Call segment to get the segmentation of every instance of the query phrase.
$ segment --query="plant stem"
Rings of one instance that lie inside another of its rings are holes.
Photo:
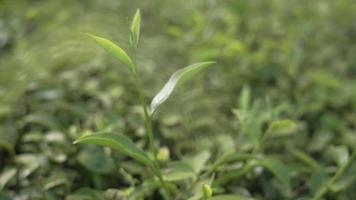
[[[135,85],[139,98],[141,104],[144,112],[144,116],[145,126],[147,134],[149,146],[150,151],[153,153],[153,160],[154,162],[153,171],[158,178],[161,185],[166,194],[162,196],[165,196],[165,199],[173,199],[170,197],[170,193],[169,189],[165,183],[163,179],[162,172],[161,172],[157,158],[157,153],[158,151],[155,145],[154,140],[153,130],[152,123],[152,116],[149,111],[146,103],[145,102],[144,97],[143,90],[140,83],[139,82],[136,70],[133,70],[133,73]],[[136,66],[137,66],[136,61],[136,50],[135,53],[135,57],[134,61]]]
[[[335,183],[346,171],[349,168],[353,161],[356,157],[356,149],[354,149],[352,154],[351,156],[346,163],[339,168],[339,169],[331,179],[319,189],[312,200],[318,200],[322,198],[328,191],[331,185]]]

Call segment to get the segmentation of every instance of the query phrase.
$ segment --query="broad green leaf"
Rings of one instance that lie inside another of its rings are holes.
[[[131,28],[131,36],[130,41],[133,46],[137,47],[140,35],[140,31],[141,17],[140,11],[138,8],[137,10],[132,21]]]
[[[125,66],[129,68],[130,71],[135,71],[135,65],[132,60],[129,56],[122,48],[115,44],[111,41],[107,39],[90,34],[86,34],[90,37],[95,40],[96,43],[104,49],[110,54],[112,55],[125,65]]]
[[[208,200],[255,200],[252,198],[246,197],[239,195],[216,195],[218,196],[214,196]]]
[[[265,158],[259,161],[259,162],[262,166],[270,171],[285,187],[290,188],[290,175],[289,170],[285,164],[281,161],[277,159],[273,158]]]
[[[291,120],[287,119],[282,119],[284,120],[279,120],[272,122],[269,126],[267,130],[268,134],[273,137],[274,136],[280,136],[287,135],[291,133],[295,130],[297,126],[295,122]]]
[[[163,179],[167,181],[177,181],[196,176],[196,174],[191,166],[183,162],[179,161],[173,161],[175,162],[171,162],[166,170],[164,170],[163,175]]]
[[[168,99],[168,98],[172,93],[176,87],[193,76],[197,73],[205,68],[211,64],[215,63],[213,62],[199,62],[201,63],[196,63],[188,66],[173,73],[168,81],[164,86],[153,99],[150,106],[151,113],[154,113],[160,105]]]
[[[142,163],[151,167],[152,167],[153,163],[152,162],[143,150],[139,149],[128,137],[122,134],[114,133],[109,133],[111,132],[107,133],[102,133],[86,135],[83,136],[74,141],[74,144],[79,143],[97,144],[98,145],[109,147],[118,151],[127,156],[131,157],[136,160]]]

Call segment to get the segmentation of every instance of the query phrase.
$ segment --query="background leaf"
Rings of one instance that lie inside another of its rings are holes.
[[[281,161],[279,159],[268,157],[270,158],[265,158],[259,161],[259,162],[262,166],[270,171],[286,188],[290,188],[291,187],[290,172],[286,165]]]
[[[270,137],[277,136],[281,136],[286,135],[291,133],[296,129],[297,125],[294,121],[287,119],[283,119],[281,120],[273,121],[269,126],[267,130],[268,133]]]
[[[168,168],[164,170],[163,175],[163,179],[167,181],[177,181],[189,178],[196,176],[196,175],[193,168],[188,164],[181,161],[174,161],[169,164]]]
[[[140,162],[151,167],[153,165],[152,162],[143,150],[139,149],[127,136],[121,134],[115,133],[99,133],[95,134],[85,135],[79,138],[75,141],[74,140],[74,144],[81,143],[95,144],[104,146],[112,148],[122,153],[127,156],[131,157]]]
[[[214,196],[209,200],[253,200],[253,198],[250,198],[239,195],[216,195],[218,196]]]

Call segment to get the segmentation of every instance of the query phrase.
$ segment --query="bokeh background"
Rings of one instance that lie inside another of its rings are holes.
[[[246,193],[261,199],[289,199],[314,194],[318,187],[337,170],[347,152],[356,146],[356,3],[352,0],[272,0],[268,1],[250,0],[193,0],[151,0],[143,1],[113,0],[91,0],[83,1],[61,0],[0,0],[0,199],[77,199],[72,195],[83,190],[94,196],[99,192],[112,188],[129,193],[142,179],[143,168],[129,159],[92,145],[72,145],[73,141],[83,133],[101,130],[112,130],[129,135],[142,148],[146,147],[141,108],[128,71],[112,57],[98,47],[84,33],[92,33],[109,39],[128,49],[129,28],[131,19],[136,9],[140,7],[142,15],[142,33],[138,53],[138,72],[145,89],[146,100],[151,99],[174,71],[194,62],[213,60],[218,62],[180,88],[155,116],[154,127],[161,146],[169,149],[170,159],[177,160],[205,149],[212,153],[212,161],[231,149],[243,152],[253,143],[253,139],[242,136],[262,131],[270,119],[288,118],[297,122],[299,128],[293,135],[270,142],[266,151],[284,161],[290,169],[292,178],[292,189],[286,192],[271,183],[273,177],[267,174],[261,178],[237,180],[222,186],[219,190],[232,193]],[[356,194],[356,167],[354,164],[327,199],[352,199]],[[240,109],[242,88],[248,88],[251,94],[250,101],[253,119],[242,129],[234,111]],[[300,163],[286,147],[302,150],[323,170],[311,170]],[[273,110],[273,116],[266,117]]]

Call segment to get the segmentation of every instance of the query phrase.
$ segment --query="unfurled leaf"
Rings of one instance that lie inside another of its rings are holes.
[[[218,196],[214,196],[208,200],[255,200],[252,198],[246,197],[239,195],[216,195]]]
[[[127,156],[131,157],[136,160],[142,163],[151,167],[152,167],[153,163],[142,149],[140,149],[126,136],[122,134],[114,133],[97,133],[99,134],[95,134],[85,135],[77,139],[73,144],[80,143],[96,144],[99,145],[109,147],[118,151]]]
[[[151,113],[154,113],[160,105],[168,99],[168,98],[172,93],[176,87],[193,76],[197,73],[211,64],[215,63],[213,62],[199,62],[201,63],[196,63],[188,66],[173,73],[168,81],[164,86],[153,99],[150,106]]]
[[[110,54],[114,56],[116,58],[127,67],[128,67],[130,71],[135,71],[135,65],[132,60],[129,56],[122,48],[115,44],[111,41],[107,39],[90,34],[86,34],[90,37],[95,40],[96,43],[104,49]]]
[[[290,188],[290,175],[289,170],[285,164],[281,161],[277,159],[273,158],[265,158],[259,161],[259,163],[265,168],[271,172],[286,188]]]
[[[133,18],[131,26],[131,36],[130,41],[133,46],[137,47],[140,35],[140,31],[141,17],[140,11],[138,8]]]
[[[164,170],[163,175],[163,179],[167,181],[177,181],[196,176],[196,175],[193,168],[189,165],[183,162],[179,161],[173,161],[175,162],[171,162],[166,170]]]
[[[273,137],[274,136],[280,136],[287,135],[291,133],[295,130],[297,126],[295,122],[291,120],[287,119],[282,119],[284,120],[278,120],[271,123],[267,130],[268,134]]]

